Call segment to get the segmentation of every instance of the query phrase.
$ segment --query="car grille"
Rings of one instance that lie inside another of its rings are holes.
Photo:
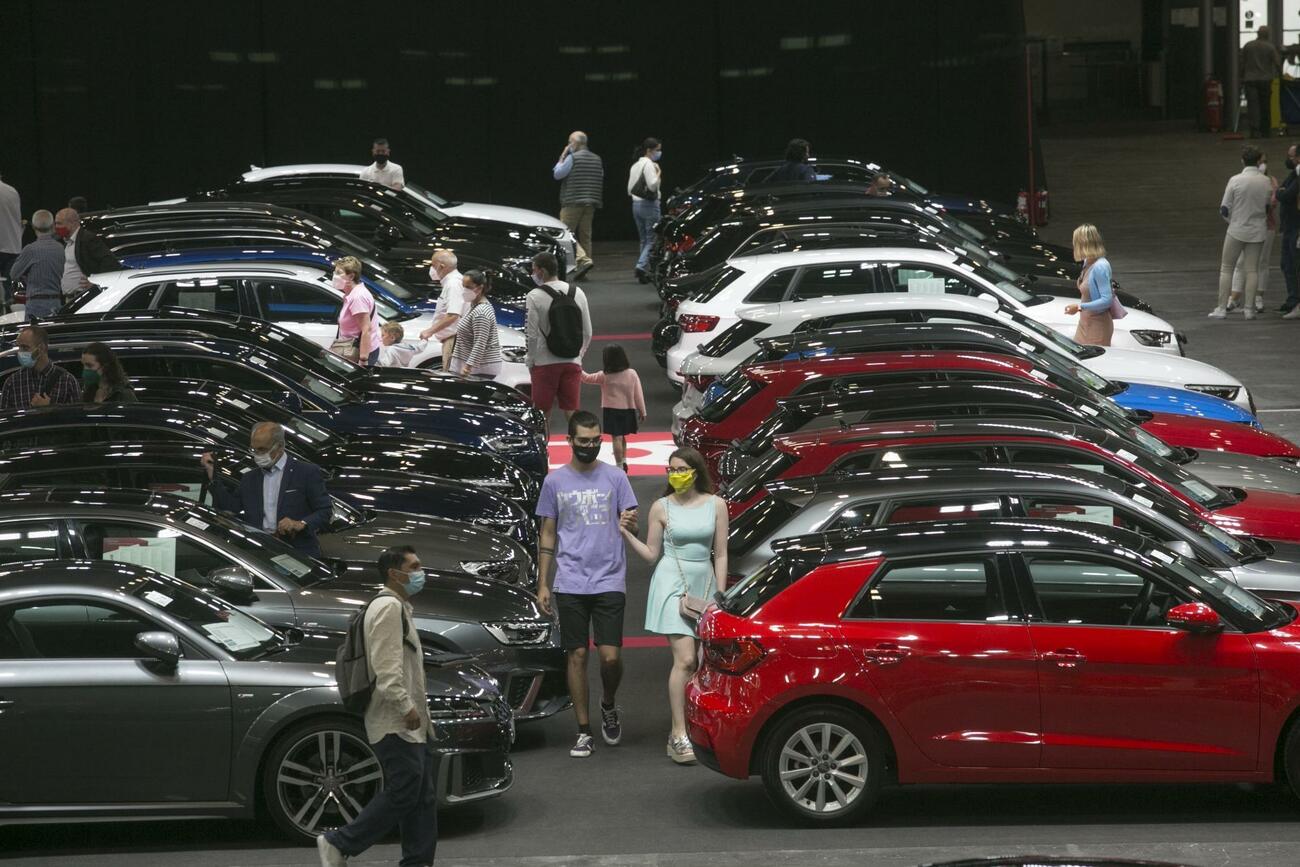
[[[480,753],[461,756],[460,791],[461,795],[470,795],[483,790],[492,788],[506,775],[505,766],[506,759],[504,753]]]
[[[542,676],[541,674],[521,673],[511,677],[506,693],[506,698],[509,705],[516,713],[525,714],[531,710],[531,705],[535,702],[534,687]]]

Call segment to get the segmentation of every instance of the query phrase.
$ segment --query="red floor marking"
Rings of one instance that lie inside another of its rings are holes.
[[[630,475],[647,476],[664,474],[669,457],[676,447],[669,432],[645,432],[628,436],[628,446],[627,459]],[[571,450],[564,435],[551,436],[548,447],[549,467],[553,469],[571,461]],[[599,459],[613,464],[612,444],[607,436],[603,442]]]
[[[668,648],[667,636],[657,635],[651,636],[638,636],[624,637],[623,642],[623,648],[631,648],[635,649],[650,648]],[[592,641],[589,648],[595,648],[596,645]]]
[[[626,341],[639,341],[650,340],[652,337],[651,333],[635,333],[615,334],[595,335],[591,338],[593,342]]]

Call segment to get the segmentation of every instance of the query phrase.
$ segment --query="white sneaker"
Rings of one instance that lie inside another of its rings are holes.
[[[586,758],[591,756],[593,751],[594,738],[591,734],[583,733],[578,733],[574,746],[570,749],[570,756],[576,758]]]
[[[1225,319],[1227,316],[1227,310],[1223,307],[1217,307],[1208,314],[1208,318],[1217,319]]]
[[[696,758],[691,741],[685,736],[670,738],[667,744],[666,752],[668,757],[678,764],[692,764],[696,762]]]
[[[1286,313],[1282,315],[1281,319],[1295,319],[1300,318],[1300,305],[1298,305]]]
[[[343,853],[329,842],[324,835],[319,835],[316,839],[319,856],[322,867],[347,867],[347,860]]]
[[[1254,310],[1248,310],[1243,311],[1243,318],[1246,320],[1252,320],[1256,318],[1256,314]]]
[[[1264,301],[1261,295],[1257,295],[1255,301],[1255,310],[1258,312],[1262,312],[1264,309]]]

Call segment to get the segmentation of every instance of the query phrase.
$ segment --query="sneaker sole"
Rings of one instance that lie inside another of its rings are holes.
[[[674,762],[680,765],[695,764],[697,760],[693,753],[686,755],[680,755],[670,751],[669,756]]]
[[[602,731],[602,738],[607,745],[612,746],[620,745],[621,740],[621,733],[616,737],[612,739]]]
[[[571,750],[569,754],[570,757],[579,758],[585,758],[590,757],[592,753],[590,750],[585,752],[581,751]]]

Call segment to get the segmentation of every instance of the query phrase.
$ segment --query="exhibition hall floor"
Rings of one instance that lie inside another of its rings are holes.
[[[814,830],[794,826],[767,801],[758,779],[739,783],[701,767],[676,767],[663,755],[669,717],[664,693],[669,653],[641,629],[649,568],[635,560],[629,572],[628,635],[643,638],[625,651],[626,679],[618,698],[625,712],[624,743],[581,761],[567,756],[574,729],[571,714],[521,728],[514,755],[515,787],[499,800],[442,814],[438,864],[479,867],[799,865],[894,867],[962,857],[1026,853],[1144,858],[1198,865],[1294,864],[1300,840],[1300,804],[1282,786],[922,787],[888,790],[866,823],[846,829]],[[1254,391],[1266,426],[1294,439],[1300,436],[1299,321],[1281,321],[1275,311],[1284,294],[1275,252],[1262,320],[1214,322],[1204,317],[1213,305],[1223,225],[1216,212],[1224,181],[1239,168],[1238,146],[1207,135],[1169,133],[1044,141],[1055,213],[1043,236],[1062,244],[1078,222],[1096,222],[1106,238],[1116,278],[1189,336],[1188,354],[1233,371]],[[287,845],[271,829],[248,822],[185,822],[0,828],[0,860],[13,865],[59,864],[63,867],[228,867],[317,864],[315,852]],[[645,386],[650,416],[632,482],[643,507],[659,495],[673,392],[651,356],[648,337],[659,308],[653,290],[633,281],[630,244],[597,245],[598,266],[585,281],[598,337],[615,337],[626,346]],[[390,843],[351,861],[355,864],[395,864],[399,849]],[[629,218],[619,206],[600,213],[596,228]],[[1266,150],[1279,175],[1286,147],[1280,141]],[[587,406],[598,406],[597,390],[583,392]]]

